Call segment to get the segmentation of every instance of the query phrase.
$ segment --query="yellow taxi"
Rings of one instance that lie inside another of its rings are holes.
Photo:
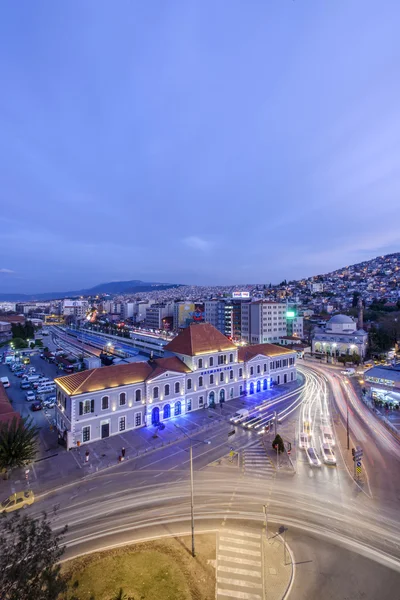
[[[25,491],[21,491],[13,494],[3,501],[0,506],[0,513],[5,512],[11,512],[29,505],[33,504],[34,500],[34,494],[32,490],[27,490]]]

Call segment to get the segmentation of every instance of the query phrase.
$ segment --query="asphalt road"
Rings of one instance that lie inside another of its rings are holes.
[[[259,525],[263,519],[263,505],[267,502],[270,527],[282,525],[288,528],[288,541],[293,549],[296,565],[296,577],[290,598],[349,598],[394,598],[393,591],[400,588],[400,526],[397,512],[392,505],[390,490],[388,503],[374,496],[375,477],[371,472],[372,498],[355,485],[340,451],[336,453],[338,461],[337,467],[311,468],[305,459],[303,451],[296,449],[294,456],[295,471],[281,470],[271,478],[256,477],[244,470],[240,462],[236,465],[216,464],[217,459],[228,454],[232,447],[241,453],[261,442],[257,433],[237,427],[235,435],[229,438],[227,434],[231,427],[227,422],[216,433],[200,435],[193,445],[195,477],[195,517],[197,530],[214,529],[224,521],[235,521],[249,527],[254,523]],[[27,511],[37,516],[44,509],[50,514],[56,505],[57,511],[53,517],[55,529],[68,523],[69,529],[66,538],[68,557],[149,536],[189,531],[190,500],[188,440],[157,453],[143,457],[43,496]],[[343,403],[342,393],[325,370],[304,368],[308,385],[303,394],[301,405],[290,414],[282,426],[292,430],[295,439],[305,415],[314,423],[313,437],[317,438],[322,413],[326,413],[332,389],[339,406]],[[385,446],[370,451],[386,460],[389,449]]]

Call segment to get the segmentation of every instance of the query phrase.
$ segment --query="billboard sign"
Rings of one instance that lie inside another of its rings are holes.
[[[232,298],[237,299],[251,298],[250,297],[250,292],[246,291],[234,291],[232,294]]]

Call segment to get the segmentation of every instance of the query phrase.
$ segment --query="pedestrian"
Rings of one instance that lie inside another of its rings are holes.
[[[125,458],[125,449],[126,448],[122,447],[121,454],[122,458]]]
[[[85,462],[87,463],[89,460],[89,451],[87,450],[85,454]]]

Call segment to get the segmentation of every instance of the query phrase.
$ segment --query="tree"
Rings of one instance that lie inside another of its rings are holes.
[[[7,475],[12,469],[23,466],[33,460],[36,454],[36,440],[39,430],[33,423],[31,419],[14,417],[11,421],[0,423],[0,470],[4,471]]]
[[[276,450],[276,446],[278,446],[278,451],[279,453],[283,453],[285,451],[284,444],[284,443],[280,435],[278,434],[277,434],[274,439],[272,443],[272,447]]]
[[[0,580],[1,600],[57,600],[67,587],[67,580],[61,573],[61,567],[58,563],[65,550],[60,544],[67,530],[66,526],[60,534],[53,533],[46,514],[36,520],[26,515],[22,516],[17,510],[12,516],[5,514],[1,524],[0,547]]]
[[[15,349],[23,349],[28,347],[28,344],[24,339],[17,337],[13,339],[12,343]]]

